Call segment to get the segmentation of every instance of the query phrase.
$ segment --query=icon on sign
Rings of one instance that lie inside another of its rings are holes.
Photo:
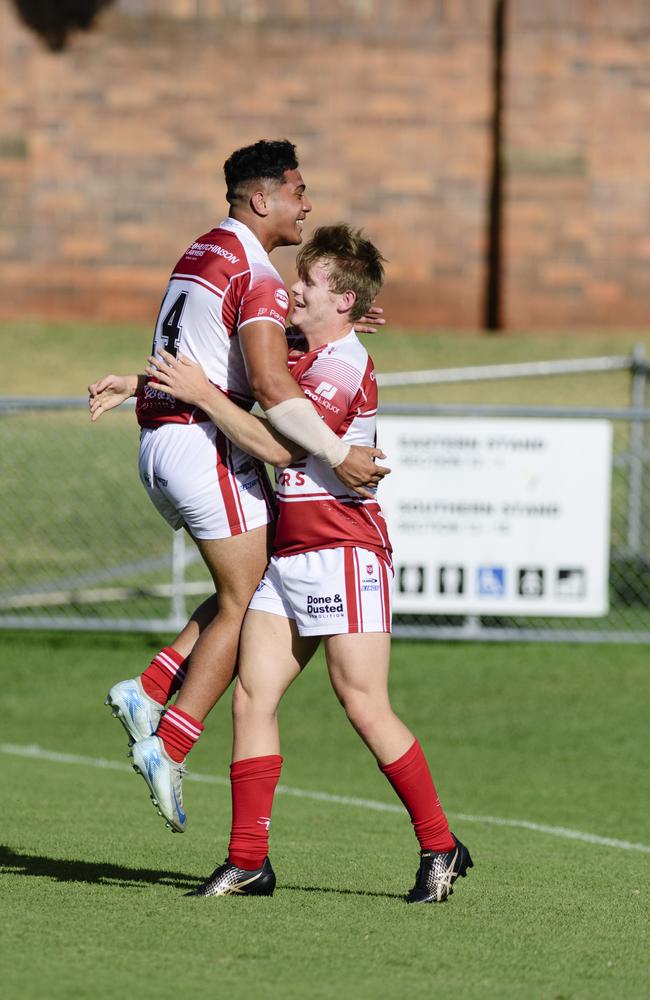
[[[580,568],[562,568],[557,570],[556,585],[556,594],[558,597],[575,598],[580,598],[585,596],[586,592],[586,574],[584,569]]]
[[[398,571],[398,592],[406,594],[413,594],[424,593],[425,587],[425,567],[422,565],[406,565],[400,567]]]
[[[457,595],[465,593],[465,572],[463,567],[451,565],[440,566],[438,572],[438,589],[440,594],[447,594]]]
[[[544,593],[544,570],[540,568],[523,568],[518,571],[518,594],[524,597],[541,597]]]
[[[500,597],[505,595],[505,568],[497,566],[484,566],[477,569],[477,588],[479,596],[485,596]]]

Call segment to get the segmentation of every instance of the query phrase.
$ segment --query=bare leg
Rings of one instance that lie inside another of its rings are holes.
[[[190,654],[199,636],[207,626],[217,615],[219,607],[218,594],[213,594],[196,608],[188,622],[182,630],[169,645],[185,658]]]
[[[218,595],[218,610],[216,616],[204,628],[194,646],[189,661],[187,675],[175,704],[201,723],[232,681],[236,666],[240,629],[250,599],[263,574],[267,561],[270,526],[264,526],[233,537],[215,540],[195,540],[201,554],[212,575]]]
[[[387,684],[391,636],[382,632],[334,636],[326,639],[326,652],[332,684],[353,726],[377,759],[381,769],[408,812],[421,850],[435,854],[451,852],[444,879],[430,869],[432,862],[427,862],[422,870],[423,887],[416,886],[409,901],[430,901],[447,897],[452,881],[472,863],[469,854],[461,859],[435,788],[429,767],[421,747],[410,731],[393,712],[389,700]]]
[[[252,885],[251,892],[266,895],[272,893],[276,881],[268,857],[269,832],[274,796],[282,768],[277,720],[277,706],[283,694],[307,663],[318,643],[318,639],[304,640],[298,636],[295,621],[266,612],[248,610],[241,635],[238,677],[233,698],[233,761],[230,768],[232,804],[232,816],[227,865],[217,869],[197,891],[199,895],[221,894],[223,880],[230,884],[234,870],[236,877],[246,871],[246,885]]]
[[[280,746],[277,719],[277,708],[284,693],[311,658],[319,643],[319,638],[300,638],[294,620],[260,611],[248,611],[241,633],[239,674],[233,697],[233,762],[250,758],[278,754]]]
[[[333,688],[351,723],[381,765],[385,765],[401,757],[414,742],[414,736],[392,710],[388,693],[388,680],[390,653],[390,633],[359,633],[330,636],[325,639],[325,648],[329,673]]]

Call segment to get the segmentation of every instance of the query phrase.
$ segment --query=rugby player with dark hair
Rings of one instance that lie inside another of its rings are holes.
[[[135,768],[144,777],[155,805],[173,830],[183,832],[186,822],[182,798],[183,761],[204,727],[204,719],[233,679],[242,618],[266,565],[275,514],[272,491],[263,463],[231,443],[199,407],[177,401],[141,376],[106,376],[89,387],[91,420],[134,394],[140,430],[139,475],[153,504],[172,528],[188,530],[211,574],[217,594],[202,605],[172,644],[161,650],[141,676],[114,684],[106,701],[128,731]],[[304,222],[311,207],[292,142],[260,140],[231,154],[224,166],[230,210],[227,218],[192,242],[174,267],[165,292],[155,328],[153,351],[185,356],[201,366],[212,383],[245,410],[258,401],[273,426],[292,437],[307,453],[322,459],[345,488],[367,497],[388,470],[374,464],[379,450],[345,443],[323,422],[288,371],[286,324],[290,295],[267,255],[278,246],[299,246]],[[163,716],[164,706],[178,690],[178,698]]]
[[[251,145],[237,150],[230,155],[224,164],[224,176],[226,184],[226,199],[231,206],[243,205],[250,195],[250,185],[255,186],[261,178],[271,181],[282,182],[287,171],[298,170],[299,166],[295,145],[287,140],[261,140]]]

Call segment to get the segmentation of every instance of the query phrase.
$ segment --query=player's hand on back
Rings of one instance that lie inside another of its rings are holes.
[[[148,360],[147,375],[156,381],[148,383],[158,390],[167,393],[174,398],[183,402],[200,406],[214,388],[199,365],[182,356],[176,357],[164,350],[160,350],[157,356],[150,356]]]
[[[345,460],[333,470],[343,484],[365,498],[374,500],[374,495],[370,490],[376,488],[381,480],[391,471],[389,468],[377,465],[373,459],[385,459],[385,455],[380,449],[352,445]]]
[[[100,417],[102,413],[118,406],[136,393],[138,385],[138,375],[125,376],[109,374],[88,386],[89,398],[88,402],[91,421],[94,422]]]
[[[366,314],[354,323],[354,328],[357,333],[363,333],[374,334],[387,323],[383,316],[383,310],[381,307],[371,306]]]

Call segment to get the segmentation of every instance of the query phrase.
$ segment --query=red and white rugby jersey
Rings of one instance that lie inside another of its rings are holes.
[[[274,547],[275,556],[284,556],[324,548],[359,546],[373,551],[390,564],[392,551],[384,518],[377,501],[364,499],[343,485],[332,470],[312,455],[285,469],[276,469],[276,496],[279,510]],[[329,427],[350,444],[374,447],[376,437],[377,389],[373,363],[354,331],[344,338],[302,355],[291,354],[288,361],[291,373]]]
[[[288,292],[262,245],[246,225],[228,217],[214,229],[199,238],[187,249],[174,268],[159,313],[154,334],[153,353],[163,348],[175,355],[181,354],[200,364],[209,379],[241,405],[250,408],[253,404],[237,333],[246,324],[261,320],[277,323],[283,330],[289,306]],[[209,419],[203,412],[150,387],[146,387],[137,401],[136,411],[141,427],[156,427],[166,422],[191,423]]]

